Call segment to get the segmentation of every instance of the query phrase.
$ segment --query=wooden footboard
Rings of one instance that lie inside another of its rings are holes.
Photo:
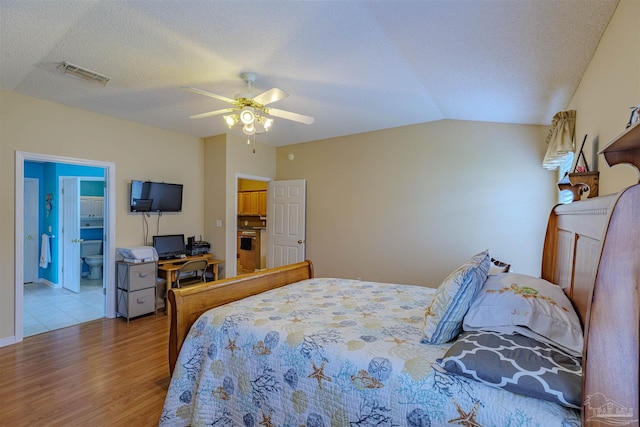
[[[169,349],[169,366],[172,374],[180,350],[191,326],[201,314],[209,309],[272,289],[314,277],[312,264],[309,260],[298,263],[222,280],[178,289],[170,289],[168,293],[170,324]]]

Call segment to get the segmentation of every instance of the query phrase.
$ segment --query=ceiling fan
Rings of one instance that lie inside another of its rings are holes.
[[[289,96],[284,90],[273,88],[254,96],[251,93],[251,86],[257,77],[255,73],[246,72],[241,74],[241,78],[248,84],[248,93],[236,95],[234,99],[212,93],[192,87],[183,87],[183,89],[229,103],[234,107],[231,107],[190,116],[193,120],[218,115],[222,115],[229,129],[241,122],[244,134],[251,135],[268,131],[273,124],[273,120],[270,116],[289,120],[305,124],[311,124],[315,121],[313,117],[308,116],[288,111],[267,107],[268,105],[280,100]]]

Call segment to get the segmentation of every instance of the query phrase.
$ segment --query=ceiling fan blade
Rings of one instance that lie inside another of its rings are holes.
[[[256,103],[263,105],[267,105],[287,97],[290,96],[286,92],[280,89],[276,88],[272,88],[252,98]]]
[[[213,111],[190,116],[191,119],[197,119],[209,117],[233,112],[237,109],[233,108],[227,108],[225,109],[217,110]]]
[[[237,100],[226,97],[208,92],[206,91],[191,87],[181,87],[184,89],[191,92],[202,95],[206,96],[226,102],[230,103],[235,105]]]
[[[272,116],[294,121],[299,122],[305,124],[310,124],[314,123],[314,118],[309,116],[282,110],[271,108],[265,108],[264,113]]]

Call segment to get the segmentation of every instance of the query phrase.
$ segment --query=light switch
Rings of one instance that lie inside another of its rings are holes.
[[[216,219],[216,226],[217,228],[221,228],[222,226],[222,220],[218,219],[217,221]]]

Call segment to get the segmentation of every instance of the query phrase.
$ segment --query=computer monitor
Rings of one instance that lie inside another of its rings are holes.
[[[161,235],[153,236],[153,246],[156,250],[159,259],[168,259],[177,258],[186,253],[185,246],[184,234],[175,234],[173,235]]]

